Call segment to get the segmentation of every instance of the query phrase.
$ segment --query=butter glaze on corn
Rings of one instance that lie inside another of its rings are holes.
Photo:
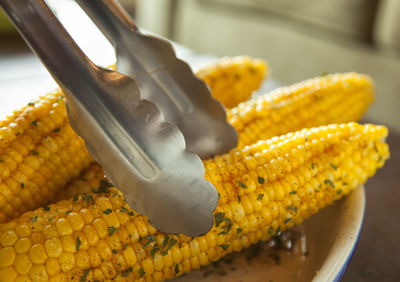
[[[159,281],[177,276],[216,260],[233,251],[237,251],[261,240],[266,240],[276,233],[299,223],[322,208],[349,193],[374,174],[389,156],[388,145],[383,141],[388,132],[384,126],[347,124],[308,129],[274,138],[204,161],[207,179],[214,184],[220,195],[219,204],[214,214],[215,220],[214,227],[206,235],[194,238],[181,235],[164,234],[155,230],[145,217],[137,214],[128,207],[121,192],[115,188],[103,189],[90,194],[86,194],[26,213],[16,220],[0,225],[0,279],[6,281],[23,280],[42,281],[49,279],[53,281],[90,281],[112,279],[119,281]]]
[[[62,187],[70,180],[79,175],[80,171],[92,161],[87,152],[83,140],[76,135],[68,124],[65,108],[65,102],[61,92],[54,92],[31,103],[21,110],[14,113],[14,115],[0,122],[0,222],[4,222],[21,214],[29,209],[33,209],[45,204],[54,199],[57,192]]]
[[[208,65],[197,72],[196,75],[205,82],[211,89],[212,96],[223,104],[226,108],[231,108],[244,101],[250,98],[252,93],[259,88],[267,73],[268,68],[265,62],[260,59],[253,59],[244,55],[243,57],[225,57],[213,64]]]
[[[107,185],[107,181],[104,174],[102,167],[96,162],[92,162],[85,170],[83,170],[78,178],[73,180],[60,190],[57,194],[57,201],[71,198],[75,195],[79,195],[81,194],[93,192],[93,191],[98,189],[102,185]]]
[[[259,140],[263,140],[305,128],[336,123],[340,123],[356,121],[363,115],[373,100],[374,93],[373,82],[368,76],[356,73],[338,73],[308,80],[275,90],[270,93],[240,104],[228,112],[228,120],[235,128],[239,134],[239,147],[252,144]]]

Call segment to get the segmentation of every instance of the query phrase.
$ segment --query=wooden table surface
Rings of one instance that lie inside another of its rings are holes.
[[[388,139],[391,150],[391,158],[386,164],[366,185],[367,204],[364,224],[357,248],[342,281],[350,282],[365,281],[400,281],[400,245],[398,241],[400,237],[400,222],[399,218],[400,194],[400,135],[392,131]],[[30,99],[54,87],[54,83],[40,63],[30,52],[22,41],[17,37],[0,38],[0,118],[14,109],[26,104]],[[184,57],[192,56],[192,60],[197,60],[194,65],[214,59],[213,57],[203,56],[198,56],[193,57],[190,51],[183,48],[181,51]],[[277,84],[269,84],[270,89]]]

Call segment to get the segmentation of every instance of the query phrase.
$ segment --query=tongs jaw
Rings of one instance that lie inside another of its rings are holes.
[[[172,45],[167,41],[161,38],[141,33],[121,6],[114,0],[76,0],[114,45],[116,50],[118,71],[123,73],[135,79],[140,89],[142,97],[156,104],[160,109],[167,121],[178,126],[185,138],[188,150],[194,152],[204,159],[219,154],[224,153],[237,146],[238,138],[236,131],[226,120],[226,114],[222,105],[212,97],[210,91],[205,83],[195,76],[188,64],[177,58]]]
[[[134,81],[128,77],[117,72],[100,68],[93,64],[82,52],[51,12],[43,0],[0,0],[1,5],[29,44],[61,87],[66,95],[70,122],[77,133],[85,139],[88,149],[94,158],[101,163],[112,183],[124,192],[128,204],[138,212],[148,216],[153,225],[159,230],[170,233],[182,233],[192,236],[204,234],[212,227],[213,219],[212,213],[216,207],[218,200],[217,190],[204,177],[204,168],[199,156],[186,150],[184,137],[177,127],[165,121],[163,116],[157,106],[141,97],[141,92]]]

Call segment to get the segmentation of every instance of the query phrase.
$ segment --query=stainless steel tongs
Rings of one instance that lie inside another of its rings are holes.
[[[141,56],[132,65],[138,66],[133,73],[140,87],[130,78],[117,72],[101,68],[92,63],[79,48],[42,0],[0,0],[0,4],[33,50],[39,57],[66,94],[68,112],[71,125],[77,133],[85,139],[87,147],[94,159],[101,163],[109,180],[124,192],[128,204],[138,212],[147,216],[157,229],[171,233],[182,233],[193,236],[203,234],[211,228],[213,221],[212,213],[217,205],[218,195],[213,185],[204,179],[204,168],[199,157],[186,149],[185,140],[191,150],[204,156],[228,150],[237,144],[236,132],[226,122],[226,116],[221,105],[212,99],[205,85],[196,79],[188,66],[176,58],[170,45],[153,37],[138,36],[142,40],[131,48]],[[93,8],[97,2],[104,13],[108,8],[111,15],[119,15],[116,24],[121,32],[117,33],[122,38],[128,36],[120,30],[138,32],[113,1],[103,1],[90,1]],[[167,59],[163,60],[157,57],[158,52],[165,52]],[[129,45],[121,44],[124,55]],[[184,133],[184,137],[174,124],[177,124]],[[193,87],[196,95],[189,94]],[[149,61],[151,67],[146,67]],[[114,26],[110,24],[108,29]]]

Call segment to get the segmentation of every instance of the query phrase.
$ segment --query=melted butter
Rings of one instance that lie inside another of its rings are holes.
[[[268,241],[256,244],[240,252],[231,254],[217,262],[198,270],[195,270],[184,276],[175,279],[176,282],[198,281],[239,282],[267,282],[271,281],[275,282],[284,281],[305,281],[310,280],[303,271],[304,267],[307,262],[307,248],[305,228],[301,225],[288,231],[283,232]]]

